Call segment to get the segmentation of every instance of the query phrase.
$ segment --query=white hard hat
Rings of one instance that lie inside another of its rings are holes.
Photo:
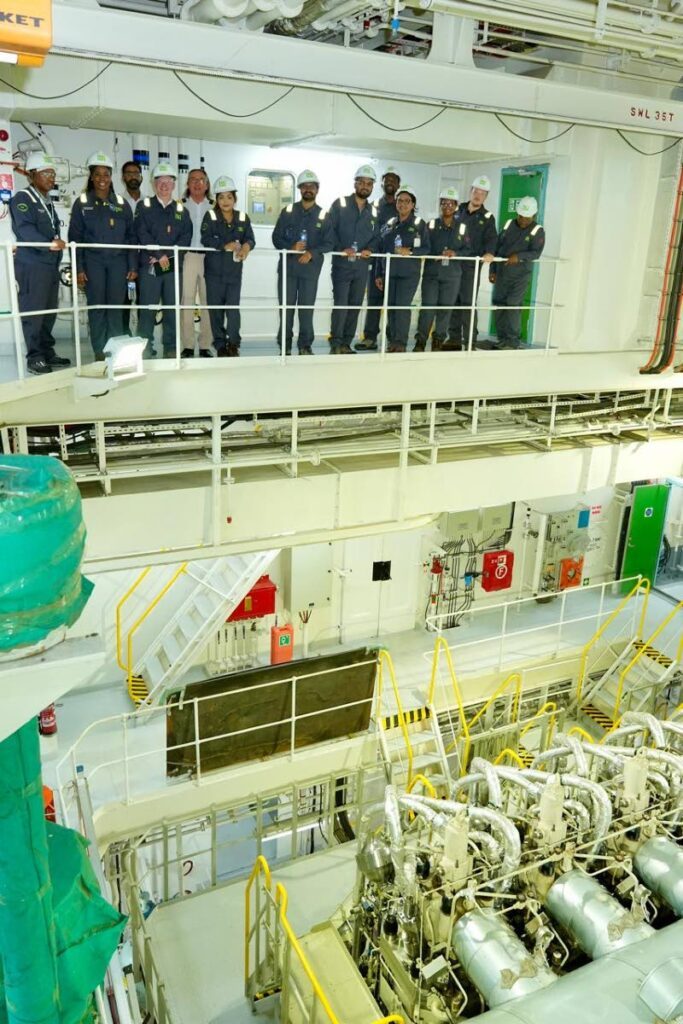
[[[372,165],[366,164],[359,167],[355,173],[354,177],[355,179],[362,178],[367,178],[375,182],[377,179],[376,171]]]
[[[538,204],[536,199],[530,196],[526,196],[518,201],[516,213],[524,217],[534,217],[538,211]]]
[[[389,175],[392,175],[396,177],[400,180],[400,174],[396,167],[392,166],[387,167],[382,176],[384,178]]]
[[[480,175],[473,180],[471,187],[477,189],[489,192],[491,188],[491,182],[488,176],[484,175]]]
[[[33,171],[52,170],[56,172],[57,168],[53,157],[42,151],[38,151],[30,154],[27,160],[25,168],[26,172]]]
[[[87,161],[87,167],[103,166],[113,170],[113,164],[110,157],[102,151],[98,151],[91,154]]]
[[[450,187],[445,187],[440,190],[439,196],[439,200],[448,200],[453,202],[458,203],[459,199],[459,195],[457,189]]]
[[[416,201],[416,192],[414,188],[409,184],[405,185],[401,185],[396,194],[398,198],[398,196],[403,193],[407,193],[412,197],[413,201]]]
[[[298,175],[296,185],[300,186],[304,184],[320,184],[319,179],[315,172],[307,168]]]
[[[229,176],[225,175],[221,175],[213,182],[213,190],[216,195],[226,192],[236,192],[237,188],[233,179]]]
[[[160,162],[153,168],[152,177],[154,179],[164,176],[169,176],[177,179],[176,169],[170,163],[164,162]]]

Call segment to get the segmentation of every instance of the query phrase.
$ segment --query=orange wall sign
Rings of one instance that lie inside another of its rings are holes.
[[[0,0],[0,61],[19,64],[25,66],[41,66],[52,44],[52,9],[51,0]]]

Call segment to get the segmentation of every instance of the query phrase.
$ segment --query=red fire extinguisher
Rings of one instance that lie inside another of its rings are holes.
[[[41,735],[53,735],[57,733],[57,722],[56,717],[55,704],[53,703],[41,711],[38,717],[39,731]]]

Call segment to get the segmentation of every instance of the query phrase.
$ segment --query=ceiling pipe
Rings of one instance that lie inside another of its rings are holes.
[[[295,17],[300,14],[304,6],[303,0],[194,0],[181,7],[181,19],[190,21],[214,24],[226,22],[233,24],[239,19],[255,16],[261,19],[261,24],[246,24],[250,28],[257,28],[275,19]]]
[[[417,6],[422,9],[505,25],[554,36],[623,49],[640,54],[664,56],[679,61],[683,45],[683,28],[680,17],[651,9],[626,9],[619,7],[605,12],[604,25],[599,23],[597,15],[598,9],[591,0],[547,0],[541,9],[536,3],[515,0],[506,4],[504,10],[492,0],[417,0]]]

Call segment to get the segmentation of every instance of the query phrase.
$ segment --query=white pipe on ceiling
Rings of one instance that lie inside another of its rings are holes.
[[[207,23],[234,22],[238,19],[245,18],[257,12],[265,16],[263,23],[283,17],[288,18],[294,17],[300,14],[304,5],[303,0],[198,0],[183,5],[181,9],[181,19]]]
[[[604,22],[599,6],[589,0],[546,0],[542,8],[531,0],[511,0],[503,9],[493,0],[417,0],[421,9],[467,17],[561,37],[617,47],[641,54],[666,56],[679,61],[683,47],[683,26],[680,16],[653,9],[628,8],[622,5],[604,10]]]

